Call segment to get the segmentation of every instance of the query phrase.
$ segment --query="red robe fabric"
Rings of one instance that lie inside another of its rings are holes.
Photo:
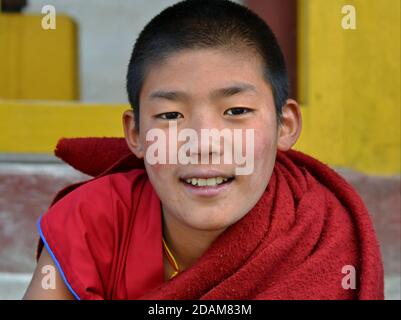
[[[57,264],[68,287],[78,299],[383,299],[383,268],[379,247],[369,215],[359,196],[347,182],[327,166],[302,153],[294,151],[278,153],[275,167],[267,189],[253,209],[239,221],[227,228],[192,266],[171,280],[164,283],[162,247],[162,220],[160,202],[148,179],[142,162],[129,153],[124,140],[117,138],[61,139],[56,151],[57,155],[77,169],[97,177],[89,182],[69,186],[58,193],[48,212],[44,214],[39,222],[41,237],[37,251],[39,257],[44,242]],[[350,275],[347,265],[355,269],[355,289],[345,286]],[[101,158],[97,161],[101,150],[114,150]]]

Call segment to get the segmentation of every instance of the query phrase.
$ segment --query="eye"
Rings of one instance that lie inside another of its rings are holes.
[[[233,116],[245,114],[253,111],[254,110],[249,108],[243,107],[232,107],[234,108],[227,109],[224,113],[224,114]]]
[[[179,118],[183,118],[183,115],[181,113],[177,112],[165,112],[167,113],[162,113],[155,116],[157,118],[165,120],[175,120]]]

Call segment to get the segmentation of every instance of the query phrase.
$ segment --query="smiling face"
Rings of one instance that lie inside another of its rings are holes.
[[[150,180],[161,201],[164,215],[177,222],[190,228],[200,230],[223,230],[240,219],[250,211],[260,198],[270,179],[274,166],[278,144],[289,131],[283,131],[278,127],[272,91],[264,79],[262,63],[258,56],[247,51],[237,52],[220,49],[197,49],[181,51],[171,55],[160,64],[152,66],[148,72],[140,94],[140,125],[137,134],[133,126],[132,112],[126,112],[124,118],[126,138],[131,149],[138,157],[143,157],[153,141],[146,141],[146,134],[152,129],[161,129],[169,138],[169,124],[175,122],[178,132],[183,129],[191,129],[197,132],[200,138],[202,129],[234,130],[242,129],[244,142],[246,129],[254,129],[254,144],[253,153],[254,163],[253,172],[248,175],[235,175],[236,164],[188,164],[150,164],[145,160],[146,170]],[[209,158],[213,155],[200,144],[199,148],[189,156],[200,158],[206,151]],[[281,142],[284,149],[290,147],[285,139]],[[224,154],[223,149],[218,154],[222,163]],[[178,141],[177,150],[184,143]],[[244,144],[242,151],[246,149]]]

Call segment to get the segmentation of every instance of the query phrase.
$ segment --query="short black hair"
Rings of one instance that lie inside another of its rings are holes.
[[[282,52],[272,31],[262,18],[247,8],[243,6],[227,0],[185,0],[168,7],[152,19],[141,32],[135,43],[128,67],[126,87],[129,101],[134,111],[136,129],[139,129],[140,92],[149,68],[153,63],[159,63],[172,54],[185,49],[220,48],[237,48],[243,46],[250,48],[258,53],[262,59],[264,66],[263,72],[265,79],[272,89],[277,117],[279,122],[282,114],[282,108],[288,96],[289,87],[288,77]]]

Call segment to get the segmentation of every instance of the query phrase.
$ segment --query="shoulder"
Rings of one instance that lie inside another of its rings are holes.
[[[58,202],[73,201],[81,200],[79,201],[97,200],[101,202],[108,202],[117,196],[127,197],[131,194],[131,190],[133,186],[141,183],[145,183],[147,179],[145,170],[141,169],[135,169],[127,172],[115,173],[95,178],[81,184],[70,191],[54,204],[57,205]]]
[[[93,227],[100,224],[106,226],[112,227],[114,223],[116,210],[129,212],[133,194],[132,191],[135,184],[147,182],[145,171],[137,169],[123,173],[116,173],[96,178],[82,184],[68,193],[52,205],[48,210],[41,218],[43,224],[47,224],[51,222],[53,225],[57,224],[61,227],[63,225],[78,224],[82,223],[88,226],[93,225]],[[116,206],[116,203],[122,203],[127,204],[123,206]]]
[[[38,228],[42,242],[51,255],[57,266],[65,276],[64,280],[80,298],[107,297],[109,293],[104,285],[113,280],[109,276],[117,261],[122,244],[130,242],[134,221],[141,221],[138,226],[149,225],[145,222],[152,218],[150,225],[157,229],[159,219],[158,208],[159,203],[148,179],[144,169],[135,169],[124,173],[115,173],[96,178],[79,186],[67,194],[51,206],[47,212],[43,214],[38,223]],[[139,219],[132,219],[132,215],[140,214]],[[148,213],[155,212],[154,216]]]

